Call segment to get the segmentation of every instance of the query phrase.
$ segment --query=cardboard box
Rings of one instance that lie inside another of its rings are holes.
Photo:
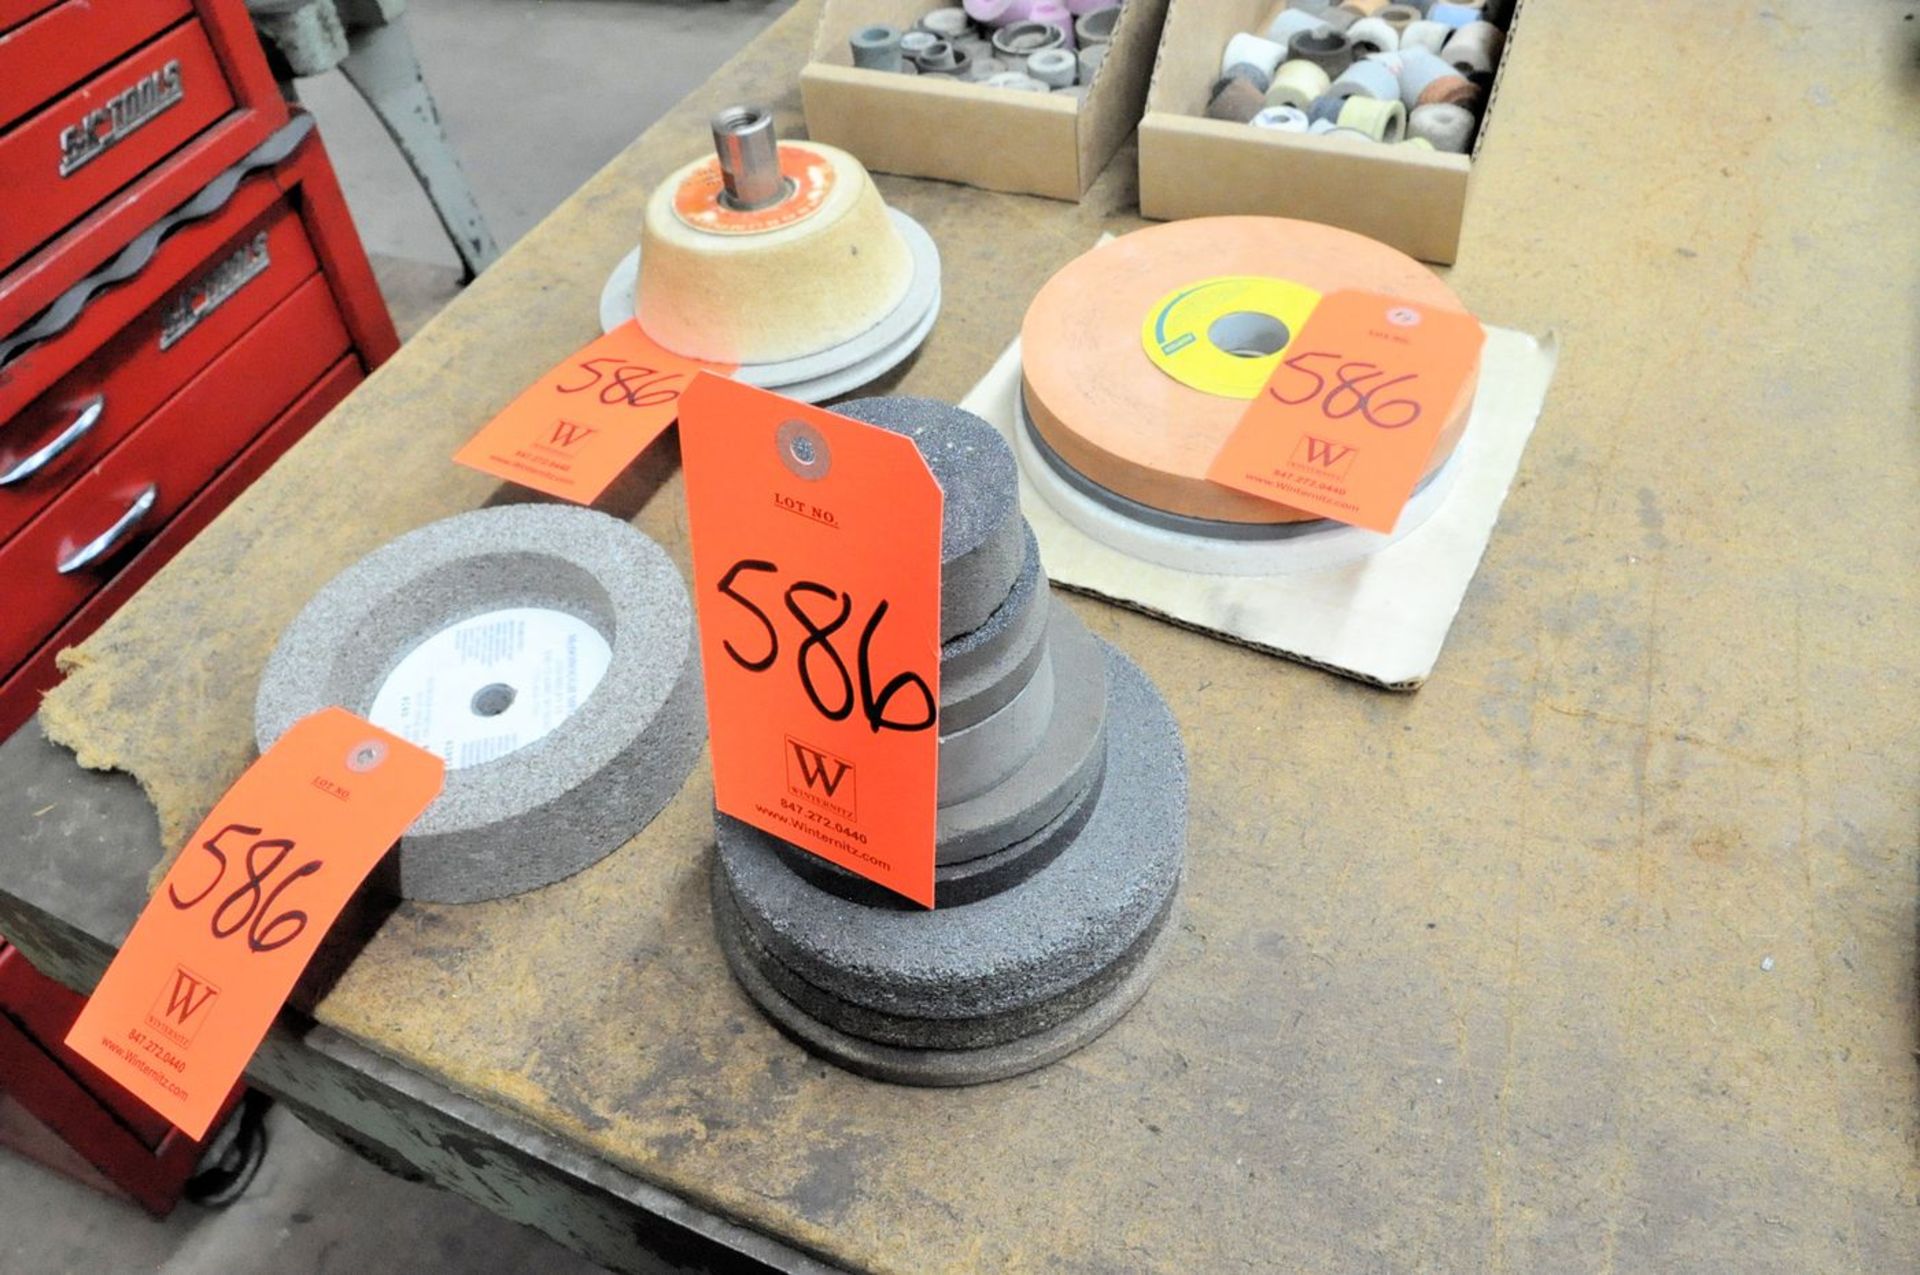
[[[1127,0],[1108,54],[1085,98],[999,89],[942,77],[904,75],[853,67],[849,43],[850,33],[866,25],[887,24],[906,31],[941,3],[936,0],[825,0],[810,60],[800,79],[809,136],[849,151],[874,171],[947,180],[992,190],[1078,201],[1139,121],[1168,0]]]
[[[1223,50],[1233,33],[1262,30],[1275,7],[1273,0],[1171,0],[1139,135],[1140,201],[1143,216],[1161,220],[1243,214],[1286,216],[1336,225],[1379,240],[1423,260],[1449,264],[1456,258],[1473,157],[1269,130],[1203,117],[1209,89],[1218,76]],[[1472,154],[1484,144],[1494,116],[1500,82],[1512,51],[1522,4],[1514,0],[1507,24],[1508,35]]]

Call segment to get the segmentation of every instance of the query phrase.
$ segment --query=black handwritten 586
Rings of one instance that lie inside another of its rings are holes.
[[[1358,414],[1374,427],[1388,431],[1404,428],[1419,420],[1423,410],[1419,401],[1411,397],[1380,398],[1392,388],[1418,380],[1418,372],[1389,377],[1389,370],[1364,360],[1331,361],[1344,360],[1344,355],[1324,350],[1299,353],[1282,361],[1281,367],[1295,374],[1286,394],[1281,393],[1277,374],[1267,391],[1271,398],[1293,407],[1317,401],[1322,413],[1327,419],[1340,420]]]
[[[170,881],[167,890],[169,901],[178,910],[189,911],[211,900],[226,879],[232,853],[242,855],[242,882],[212,903],[207,920],[214,938],[225,939],[244,932],[247,947],[254,952],[270,952],[291,942],[307,927],[307,913],[296,908],[273,913],[281,895],[298,880],[321,872],[324,863],[316,858],[282,874],[280,870],[294,852],[297,844],[289,838],[261,838],[263,828],[233,823],[222,828],[198,846],[216,865],[204,889],[185,899]],[[254,838],[242,852],[238,847],[245,838]],[[231,834],[233,839],[227,846],[220,843]],[[269,890],[266,882],[277,877]]]
[[[803,636],[792,657],[802,688],[814,708],[830,721],[846,720],[858,708],[871,731],[919,732],[933,728],[937,719],[937,701],[925,678],[913,671],[898,673],[876,692],[871,664],[873,643],[890,609],[886,599],[877,603],[860,628],[852,672],[833,639],[851,621],[856,605],[853,596],[819,582],[799,580],[789,584],[779,597]],[[730,636],[721,643],[729,656],[742,668],[756,674],[773,670],[782,655],[781,629],[764,608],[743,592],[761,577],[779,577],[780,566],[766,559],[741,559],[718,581],[717,590],[742,608],[758,628],[752,640],[737,646]],[[908,716],[888,717],[889,707],[902,692],[918,704]],[[814,610],[825,610],[826,619],[817,618]]]

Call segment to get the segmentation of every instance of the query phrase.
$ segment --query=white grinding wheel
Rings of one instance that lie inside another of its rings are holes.
[[[747,212],[728,208],[721,193],[719,162],[711,157],[686,165],[662,183],[649,199],[643,224],[635,313],[649,336],[677,354],[715,362],[764,363],[802,358],[835,347],[874,327],[904,300],[914,275],[912,254],[863,165],[848,153],[816,142],[780,143],[781,170],[790,184],[789,194],[771,207]]]
[[[906,360],[921,346],[935,324],[941,307],[940,262],[937,245],[921,225],[896,207],[887,212],[910,246],[914,263],[914,277],[903,300],[874,326],[853,339],[818,354],[779,362],[740,364],[732,375],[734,379],[807,403],[823,402],[871,383]],[[609,332],[632,320],[642,250],[637,245],[614,267],[603,286],[597,309],[602,332]]]

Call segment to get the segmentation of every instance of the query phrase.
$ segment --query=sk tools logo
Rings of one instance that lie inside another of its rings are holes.
[[[786,769],[788,790],[795,796],[849,819],[856,818],[856,779],[853,763],[786,736]]]
[[[219,994],[219,989],[183,966],[176,966],[164,982],[147,1015],[149,1025],[181,1044],[190,1043],[210,1015],[211,1007]]]

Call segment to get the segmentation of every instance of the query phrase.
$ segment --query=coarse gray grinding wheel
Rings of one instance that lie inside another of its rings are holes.
[[[869,908],[818,888],[783,861],[772,836],[735,819],[717,819],[718,870],[752,935],[784,969],[838,1001],[897,1020],[993,1020],[1001,1041],[1048,1026],[1049,1004],[1100,977],[1163,921],[1183,870],[1187,809],[1184,751],[1172,716],[1142,673],[1120,652],[1103,644],[1112,704],[1104,783],[1086,824],[1056,859],[1015,887],[960,907],[915,912]]]
[[[993,427],[969,412],[932,399],[893,396],[861,399],[835,405],[836,413],[912,438],[943,491],[941,641],[946,641],[980,628],[1006,600],[1026,557],[1027,531],[1018,505],[1017,465],[1007,443]]]
[[[977,796],[938,807],[936,814],[936,863],[944,866],[990,855],[1031,836],[1054,820],[1093,780],[1105,758],[1109,713],[1109,662],[1101,655],[1105,647],[1067,607],[1049,598],[1046,602],[1049,618],[1046,646],[1054,667],[1053,713],[1037,747],[1026,762],[1003,781]]]
[[[1121,985],[1153,949],[1173,909],[1174,895],[1169,895],[1165,908],[1125,951],[1090,978],[1042,1004],[1002,1014],[962,1019],[924,1019],[900,1017],[850,1003],[807,982],[781,962],[761,943],[721,879],[714,878],[711,891],[716,924],[725,945],[734,946],[760,976],[790,1004],[821,1025],[865,1042],[915,1051],[984,1051],[1040,1035],[1079,1017]]]
[[[677,791],[699,757],[706,732],[691,605],[678,571],[661,547],[621,520],[580,508],[523,504],[460,514],[401,536],[345,570],[315,595],[283,634],[267,663],[256,698],[255,735],[262,752],[298,719],[332,704],[366,715],[381,685],[404,657],[431,636],[464,620],[506,608],[546,608],[586,622],[608,642],[611,658],[601,682],[549,733],[490,761],[448,770],[442,793],[400,841],[396,888],[405,898],[462,903],[516,894],[571,876],[622,845],[649,822]]]
[[[1005,706],[1024,687],[1045,652],[1044,638],[1049,614],[1050,586],[1040,564],[1037,542],[1029,528],[1025,561],[1008,597],[979,628],[943,643],[941,652],[939,728],[943,734],[955,732],[987,718]]]
[[[954,1087],[992,1082],[1018,1076],[1056,1062],[1089,1044],[1121,1019],[1143,996],[1164,963],[1175,927],[1164,923],[1148,948],[1113,990],[1071,1018],[1033,1036],[977,1049],[906,1048],[871,1041],[840,1031],[811,1016],[788,999],[762,974],[740,943],[741,928],[719,923],[716,927],[722,950],[738,982],[775,1025],[806,1047],[846,1069],[878,1081],[929,1087]]]
[[[1076,839],[1093,811],[1104,773],[1105,754],[1103,749],[1100,769],[1071,805],[1037,833],[993,853],[959,863],[937,865],[935,872],[935,908],[946,908],[974,902],[1013,887],[1053,861]],[[791,869],[804,876],[817,887],[866,906],[919,910],[920,905],[825,859],[787,843],[775,841],[774,846]]]

